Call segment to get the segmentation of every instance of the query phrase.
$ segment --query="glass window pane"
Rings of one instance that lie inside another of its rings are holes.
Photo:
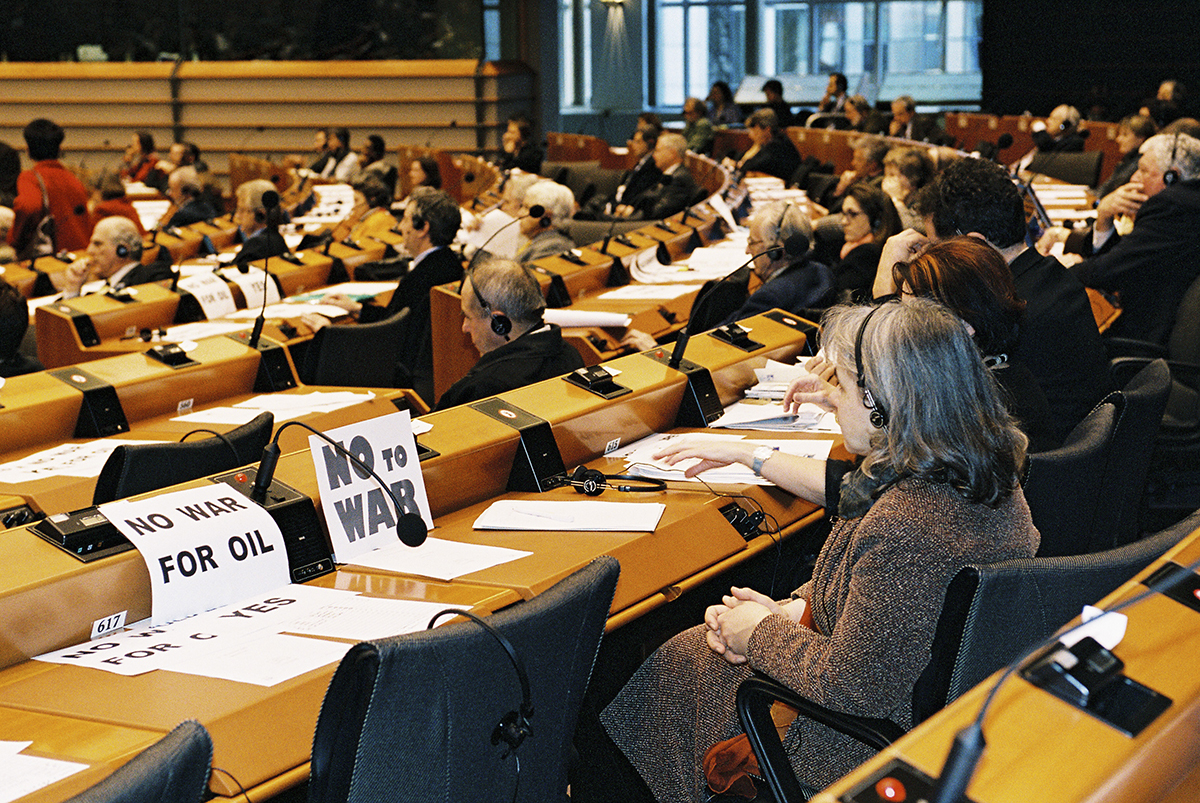
[[[684,26],[684,10],[680,5],[660,7],[658,17],[660,24],[658,33],[657,62],[659,71],[657,100],[660,105],[681,105],[684,98],[685,33]]]

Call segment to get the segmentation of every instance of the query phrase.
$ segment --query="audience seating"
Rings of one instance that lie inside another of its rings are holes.
[[[314,733],[309,800],[313,803],[365,803],[369,801],[550,801],[566,799],[567,767],[574,730],[614,593],[620,566],[613,557],[601,557],[539,595],[488,617],[485,621],[510,641],[517,657],[512,660],[495,637],[475,622],[450,623],[432,630],[357,645],[346,654],[330,682]],[[528,717],[528,735],[507,759],[508,745],[493,736],[499,722],[519,720],[518,714]],[[519,679],[513,663],[522,665],[528,680]]]
[[[1040,152],[1034,155],[1027,169],[1031,173],[1048,176],[1072,184],[1093,187],[1098,186],[1103,152],[1099,151],[1086,151],[1077,153],[1067,152]]]
[[[224,435],[175,443],[155,443],[118,446],[109,457],[98,476],[92,504],[99,504],[151,491],[236,468],[259,460],[272,435],[273,413],[263,412],[246,424]]]
[[[213,747],[211,739],[205,727],[194,720],[188,720],[175,727],[169,734],[118,769],[109,777],[87,790],[69,799],[66,803],[199,803],[205,797],[212,761]]]
[[[324,327],[315,334],[307,349],[299,375],[304,384],[361,387],[402,387],[408,373],[400,359],[403,336],[408,327],[409,310],[405,308],[387,319],[373,323]]]
[[[913,688],[913,724],[918,724],[996,671],[1027,653],[1054,631],[1078,615],[1083,604],[1095,603],[1135,575],[1200,525],[1200,512],[1154,536],[1104,552],[1066,557],[1038,557],[962,567],[949,584],[933,640],[930,661]],[[771,704],[778,699],[806,716],[880,750],[905,732],[891,720],[859,717],[825,708],[760,674],[743,682],[737,693],[738,713],[775,800],[807,801],[814,791],[796,779],[770,714]]]

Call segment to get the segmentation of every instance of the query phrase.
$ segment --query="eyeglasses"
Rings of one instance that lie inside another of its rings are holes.
[[[849,219],[853,219],[862,216],[866,216],[866,213],[861,211],[856,211],[843,209],[841,213],[845,218]]]

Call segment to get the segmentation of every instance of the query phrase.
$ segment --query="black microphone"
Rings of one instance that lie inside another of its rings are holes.
[[[354,463],[357,467],[370,474],[393,502],[397,515],[397,536],[405,544],[412,547],[420,546],[426,539],[428,532],[423,519],[417,514],[406,512],[392,490],[372,468],[363,463],[360,459],[323,433],[300,421],[288,421],[279,427],[273,439],[264,449],[250,494],[250,499],[262,505],[265,501],[267,491],[271,485],[280,454],[278,443],[281,434],[288,426],[300,426],[316,435]]]
[[[277,228],[277,223],[272,223],[273,219],[277,221],[277,217],[272,215],[272,210],[279,208],[280,196],[275,190],[269,190],[263,193],[261,200],[263,207],[268,239],[268,246],[264,260],[264,281],[262,305],[259,314],[256,318],[251,335],[247,343],[249,348],[257,350],[260,342],[265,321],[265,310],[267,303],[267,283],[272,279],[268,269],[270,253],[270,244],[269,233]]]
[[[931,798],[931,803],[957,803],[969,784],[986,744],[982,731],[983,720],[1000,687],[1025,661],[1029,656],[1087,626],[1088,622],[1082,622],[1064,631],[1040,640],[1031,648],[1024,651],[1010,664],[992,686],[975,719],[957,733]],[[1193,576],[1200,563],[1199,559],[1177,572],[1166,572],[1156,581],[1148,582],[1145,590],[1103,611],[1101,615],[1126,609],[1155,594],[1168,592],[1185,579]]]
[[[608,232],[604,238],[603,243],[599,251],[603,254],[608,255],[607,249],[613,236],[618,218],[614,217],[612,221]]]
[[[504,224],[491,235],[475,253],[468,264],[467,270],[468,274],[473,268],[481,253],[483,253],[494,238],[506,229],[526,218],[535,217],[544,218],[545,210],[543,206],[534,204],[529,209],[528,213],[522,215]]]
[[[785,239],[782,245],[775,245],[751,256],[747,261],[721,279],[709,286],[706,292],[701,293],[693,304],[693,309],[699,309],[702,300],[721,283],[738,271],[750,264],[760,256],[769,255],[772,260],[779,259],[785,254],[794,257],[807,253],[809,246],[809,240],[804,234],[797,232]],[[668,368],[679,369],[690,336],[691,320],[680,332],[668,363]]]
[[[1014,141],[1013,136],[1007,132],[1003,132],[998,138],[996,146],[998,152],[1006,149],[1012,145]]]

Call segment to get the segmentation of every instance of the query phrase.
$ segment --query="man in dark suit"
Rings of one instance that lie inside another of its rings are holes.
[[[166,223],[167,228],[180,227],[207,220],[211,220],[217,216],[216,210],[205,200],[198,172],[192,166],[181,166],[172,171],[168,177],[167,188],[168,196],[176,207],[176,211]]]
[[[629,217],[636,219],[660,220],[682,211],[698,193],[699,188],[690,172],[683,163],[688,144],[681,134],[667,133],[659,137],[653,153],[654,162],[662,173],[655,186],[638,200]]]
[[[266,179],[255,179],[239,185],[236,192],[237,204],[233,219],[238,225],[243,238],[243,242],[235,257],[235,264],[242,265],[269,257],[276,257],[288,251],[285,241],[278,231],[278,227],[283,221],[283,213],[277,201],[269,210],[262,201],[267,192],[276,192],[274,185]]]
[[[344,308],[363,324],[386,319],[406,308],[410,310],[398,344],[380,346],[397,348],[397,359],[405,364],[412,374],[412,387],[428,400],[432,401],[432,356],[430,310],[430,292],[434,286],[462,280],[463,270],[459,257],[449,248],[461,224],[461,212],[457,203],[446,192],[428,187],[417,187],[411,194],[399,226],[407,253],[414,255],[387,304],[379,305],[370,300],[361,303],[339,293],[324,296],[323,302]],[[331,323],[322,316],[309,314],[303,317],[304,322],[314,329]]]
[[[915,100],[911,96],[903,95],[892,101],[892,117],[888,132],[890,136],[935,144],[947,144],[949,138],[933,118],[926,115],[920,115],[915,113]]]
[[[464,281],[461,296],[461,307],[464,319],[462,329],[470,338],[482,357],[473,368],[442,395],[437,404],[439,410],[481,399],[529,384],[563,375],[582,367],[584,363],[578,352],[562,340],[559,326],[544,323],[545,302],[538,282],[527,269],[508,259],[490,259],[479,264]]]
[[[87,247],[86,256],[73,262],[62,274],[64,298],[71,298],[79,296],[85,283],[94,279],[104,279],[108,289],[116,291],[131,286],[169,279],[173,275],[170,262],[156,262],[146,265],[141,264],[143,241],[134,223],[127,218],[115,216],[99,220]]]

